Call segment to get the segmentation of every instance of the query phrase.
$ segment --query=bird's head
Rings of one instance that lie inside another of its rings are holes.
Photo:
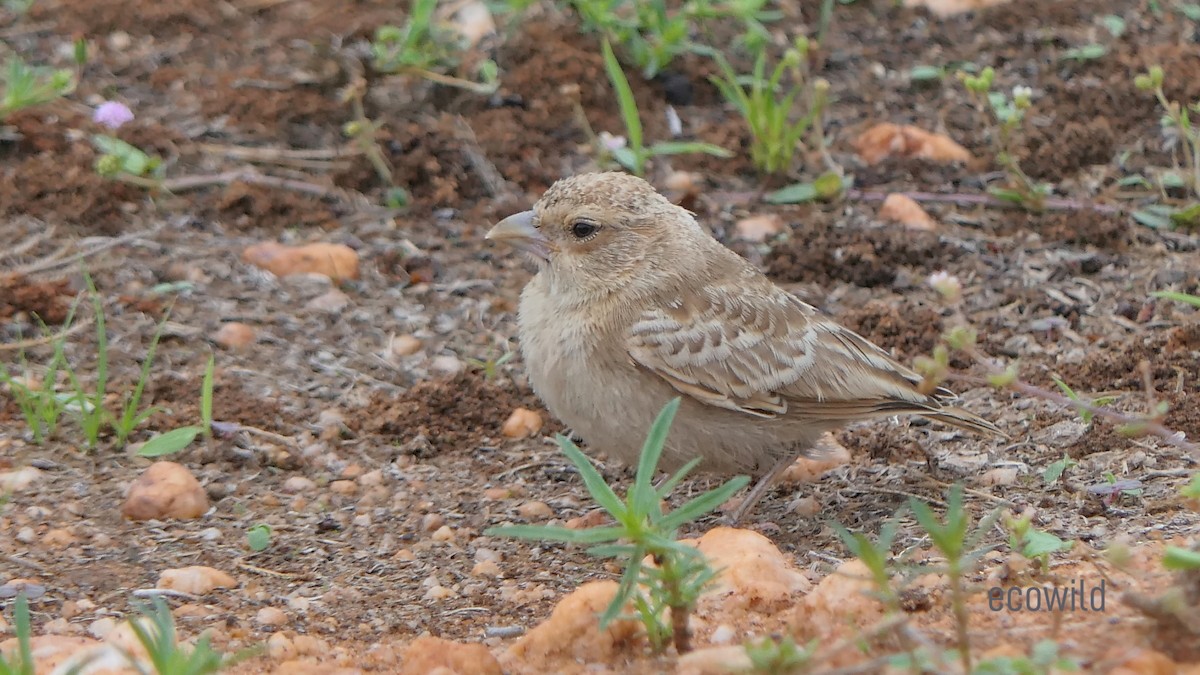
[[[554,286],[564,286],[563,290],[605,294],[628,288],[630,284],[644,286],[658,283],[708,237],[688,211],[671,203],[643,179],[620,172],[579,174],[556,182],[530,210],[507,217],[489,231],[486,238],[512,244],[534,257],[541,271]]]

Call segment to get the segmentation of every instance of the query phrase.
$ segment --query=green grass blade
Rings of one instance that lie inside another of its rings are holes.
[[[725,158],[732,157],[734,153],[724,148],[710,143],[690,141],[664,141],[652,145],[649,149],[650,155],[675,155],[699,153]]]
[[[635,482],[630,498],[630,504],[634,512],[643,517],[660,513],[657,493],[653,486],[653,480],[674,418],[681,404],[681,397],[675,397],[661,409],[651,427],[642,448],[635,476]]]
[[[178,428],[154,437],[142,445],[137,452],[138,456],[153,458],[177,453],[191,444],[202,431],[201,427],[192,425]]]
[[[606,38],[602,44],[605,67],[618,98],[619,107],[626,127],[627,139],[631,148],[639,154],[644,145],[643,131],[635,99],[631,88],[610,44]]]
[[[210,354],[203,379],[201,393],[200,410],[202,426],[206,435],[211,435],[212,431],[213,413],[213,395],[215,364],[215,354]]]
[[[601,506],[620,522],[624,522],[628,514],[628,510],[625,505],[603,478],[591,462],[571,440],[561,435],[557,435],[556,439],[561,449],[578,470],[588,492],[597,502]]]
[[[637,584],[641,576],[642,562],[646,552],[643,547],[637,547],[630,558],[613,599],[600,618],[599,625],[602,630],[607,628],[609,624],[619,616],[624,606],[637,590]]]
[[[657,524],[661,530],[673,530],[714,510],[729,499],[749,482],[749,478],[745,476],[737,476],[718,488],[700,495],[663,517]]]
[[[1151,293],[1153,297],[1181,302],[1195,306],[1200,308],[1200,296],[1177,292],[1169,291],[1160,291]]]
[[[697,457],[687,463],[660,485],[657,491],[657,495],[660,500],[668,496],[673,489],[701,462],[703,458]]]

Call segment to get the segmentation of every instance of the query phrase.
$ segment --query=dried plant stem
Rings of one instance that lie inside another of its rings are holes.
[[[988,194],[976,193],[935,193],[915,191],[897,193],[919,202],[932,203],[947,203],[966,206],[979,206],[1004,209],[1023,210],[1021,206],[1012,202],[1003,200]],[[1117,205],[1090,202],[1061,198],[1046,198],[1040,207],[1045,210],[1070,211],[1093,211],[1098,213],[1119,215],[1126,213],[1125,209]],[[847,191],[846,196],[849,200],[870,202],[883,201],[892,193],[879,191],[868,191],[852,189]]]
[[[1018,378],[1007,384],[1004,388],[1029,396],[1052,402],[1082,412],[1087,412],[1116,424],[1138,430],[1142,434],[1154,436],[1173,446],[1188,452],[1200,459],[1200,444],[1188,441],[1183,433],[1169,429],[1156,418],[1141,417],[1120,412],[1104,406],[1097,406],[1081,400],[1076,400],[1064,395],[1023,381]],[[986,367],[991,374],[999,375],[1006,371],[1000,368],[974,346],[963,349],[967,354]],[[962,374],[950,374],[949,378],[978,385],[994,386],[986,378]],[[1153,407],[1154,400],[1150,402]]]

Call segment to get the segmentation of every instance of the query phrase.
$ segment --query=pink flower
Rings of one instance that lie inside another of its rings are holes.
[[[115,130],[126,123],[134,120],[134,114],[127,106],[122,103],[114,101],[106,101],[96,108],[93,115],[93,120],[98,123]]]

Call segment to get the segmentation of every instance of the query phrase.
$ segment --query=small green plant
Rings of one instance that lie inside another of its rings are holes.
[[[699,458],[688,463],[656,488],[652,484],[671,424],[681,401],[677,397],[665,406],[652,425],[642,450],[633,486],[622,501],[573,441],[561,434],[556,437],[559,447],[578,470],[589,493],[616,521],[615,525],[579,530],[553,526],[515,525],[488,529],[489,535],[589,545],[589,554],[621,560],[624,570],[617,592],[599,621],[602,629],[619,617],[627,606],[632,605],[655,651],[662,651],[670,641],[680,654],[690,649],[689,617],[702,590],[717,574],[698,550],[675,540],[678,529],[717,508],[748,482],[748,477],[739,476],[719,487],[691,499],[674,511],[663,513],[661,502],[699,462]],[[648,556],[654,561],[653,567],[644,563]]]
[[[50,102],[68,94],[75,89],[75,75],[68,69],[53,69],[28,65],[18,55],[10,55],[3,73],[3,89],[0,95],[0,122],[19,110]]]
[[[1104,406],[1117,400],[1117,396],[1107,396],[1089,400],[1082,399],[1065,381],[1053,375],[1052,379],[1058,388],[1070,399],[1078,403],[1083,403],[1087,407],[1078,407],[1078,413],[1081,419],[1085,424],[1089,424],[1093,421],[1095,413],[1090,408]]]
[[[407,22],[402,26],[385,25],[378,28],[371,44],[374,69],[380,72],[413,74],[437,83],[486,94],[494,92],[498,86],[498,67],[492,59],[485,59],[478,63],[470,78],[448,75],[444,71],[457,70],[461,64],[458,54],[462,53],[462,37],[453,31],[442,28],[435,20],[436,0],[414,0]]]
[[[987,67],[976,76],[959,70],[958,75],[983,118],[983,123],[989,128],[996,160],[1009,178],[1006,186],[998,188],[989,188],[989,192],[999,198],[1019,205],[1030,210],[1042,210],[1051,188],[1048,184],[1037,183],[1022,170],[1015,154],[1016,134],[1022,127],[1028,111],[1032,105],[1032,92],[1029,87],[1021,86],[1014,87],[1011,96],[992,90],[995,73],[993,68]]]
[[[1062,458],[1051,463],[1042,473],[1042,478],[1047,485],[1051,485],[1059,480],[1065,472],[1067,470],[1077,465],[1079,463],[1065,454]]]
[[[762,673],[768,675],[785,675],[803,670],[808,667],[818,646],[818,640],[813,640],[803,648],[797,646],[791,636],[767,636],[757,641],[748,642],[744,647],[756,673]]]
[[[342,133],[353,142],[371,165],[384,188],[385,207],[393,209],[400,209],[406,207],[410,201],[409,193],[403,188],[395,184],[393,171],[379,142],[379,131],[383,126],[383,122],[372,120],[367,117],[363,101],[367,85],[365,79],[343,89],[342,100],[351,106],[353,119],[342,126]]]
[[[35,675],[34,662],[31,644],[31,624],[27,598],[24,592],[19,592],[16,598],[13,611],[13,623],[18,644],[16,653],[11,656],[11,660],[6,659],[2,651],[0,653],[0,675]]]
[[[71,408],[75,414],[88,448],[96,448],[108,417],[105,405],[108,380],[108,338],[104,313],[103,302],[90,275],[85,273],[84,279],[92,305],[96,330],[97,354],[96,371],[92,391],[88,391],[74,368],[68,368],[66,372],[74,392],[71,402]]]
[[[606,70],[616,93],[621,114],[626,130],[626,144],[607,148],[614,160],[626,169],[638,176],[644,176],[648,159],[656,156],[701,153],[722,157],[729,157],[733,154],[721,147],[710,144],[698,142],[659,142],[648,147],[644,145],[643,129],[636,103],[630,86],[610,44],[606,40],[602,46]]]
[[[173,617],[165,601],[160,597],[155,597],[153,607],[142,607],[138,609],[144,618],[136,618],[129,621],[129,625],[139,642],[144,648],[157,675],[203,675],[219,672],[253,655],[257,650],[246,650],[232,656],[223,655],[212,648],[208,634],[202,635],[193,648],[179,644]],[[145,673],[138,659],[130,654],[126,654],[127,661],[140,672]]]
[[[1004,516],[1004,524],[1009,533],[1009,548],[1023,557],[1036,563],[1042,572],[1049,571],[1049,558],[1051,554],[1070,550],[1075,542],[1067,542],[1051,533],[1039,530],[1032,525],[1032,514],[1026,514],[1018,517]]]
[[[979,548],[979,544],[1000,516],[1000,510],[996,509],[981,520],[977,528],[972,532],[970,518],[964,506],[962,486],[957,484],[948,491],[945,519],[938,519],[928,505],[914,498],[909,499],[908,505],[921,528],[928,534],[934,546],[945,558],[944,572],[948,578],[957,640],[957,652],[964,674],[972,671],[972,660],[967,601],[968,594],[965,583],[968,574],[987,549]]]
[[[201,424],[180,427],[156,436],[144,443],[138,450],[138,456],[153,458],[173,454],[181,451],[189,445],[201,434],[211,438],[213,422],[212,412],[215,363],[215,357],[210,355],[203,378],[200,399],[200,407]]]
[[[1126,497],[1133,498],[1141,496],[1143,492],[1141,481],[1125,479],[1118,479],[1110,470],[1103,473],[1104,485],[1094,486],[1089,491],[1104,496],[1106,502],[1110,504],[1117,502]]]
[[[1192,475],[1190,482],[1181,489],[1181,493],[1184,497],[1189,499],[1200,500],[1200,473]]]
[[[164,175],[161,157],[149,154],[129,143],[113,136],[102,134],[92,136],[92,142],[99,154],[95,161],[95,171],[102,177],[122,180],[149,188],[155,188],[162,180]]]
[[[662,72],[676,57],[691,52],[702,52],[707,48],[691,38],[697,27],[703,22],[722,19],[738,21],[742,27],[741,41],[747,44],[760,44],[768,38],[763,22],[780,18],[781,12],[765,10],[766,0],[733,0],[719,4],[710,0],[686,0],[678,6],[670,8],[665,0],[570,0],[570,4],[577,12],[586,31],[600,34],[603,39],[619,46],[628,62],[637,67],[645,78],[650,79]]]
[[[1082,46],[1068,49],[1061,54],[1060,59],[1081,62],[1097,60],[1108,54],[1108,50],[1107,46],[1097,43],[1090,43]]]
[[[153,407],[141,409],[142,398],[145,386],[148,381],[155,354],[169,315],[167,311],[153,334],[146,353],[142,360],[141,370],[133,391],[125,397],[118,414],[112,416],[111,425],[115,434],[117,446],[124,446],[132,433],[139,425],[160,409]]]
[[[248,528],[246,534],[247,544],[252,551],[257,552],[261,552],[270,546],[273,529],[267,523],[259,523]]]
[[[1160,124],[1166,137],[1182,151],[1182,173],[1166,172],[1159,177],[1160,188],[1165,195],[1167,188],[1185,189],[1193,198],[1200,198],[1200,129],[1191,118],[1200,112],[1200,100],[1186,105],[1167,99],[1164,89],[1165,72],[1161,66],[1156,65],[1134,78],[1134,84],[1139,90],[1152,92],[1163,110]],[[1139,210],[1133,215],[1139,222],[1154,227],[1193,229],[1200,227],[1200,203],[1193,202],[1179,207],[1160,205]]]
[[[57,391],[58,374],[68,367],[65,356],[66,332],[73,320],[78,300],[71,307],[63,323],[63,333],[52,342],[53,354],[39,380],[33,375],[23,350],[17,353],[23,376],[13,376],[4,365],[0,363],[0,383],[14,399],[20,409],[34,443],[39,445],[56,433],[61,418],[73,399],[71,394]],[[42,325],[43,334],[49,335],[48,328]]]
[[[760,172],[767,174],[786,172],[791,168],[797,147],[807,133],[812,133],[815,148],[822,150],[824,146],[821,116],[827,102],[829,82],[819,78],[810,82],[808,68],[809,40],[801,36],[767,75],[767,52],[765,46],[759,48],[748,84],[743,84],[744,78],[740,77],[721,53],[713,51],[712,55],[721,70],[721,75],[709,78],[727,100],[735,107],[745,120],[751,133],[751,159]],[[798,106],[803,113],[794,118],[793,112]],[[784,85],[785,75],[790,82]]]
[[[514,358],[518,352],[511,350],[507,350],[499,356],[494,356],[494,351],[490,352],[488,358],[484,360],[469,357],[465,359],[468,364],[477,369],[483,372],[486,381],[493,381],[499,374],[499,369]]]

